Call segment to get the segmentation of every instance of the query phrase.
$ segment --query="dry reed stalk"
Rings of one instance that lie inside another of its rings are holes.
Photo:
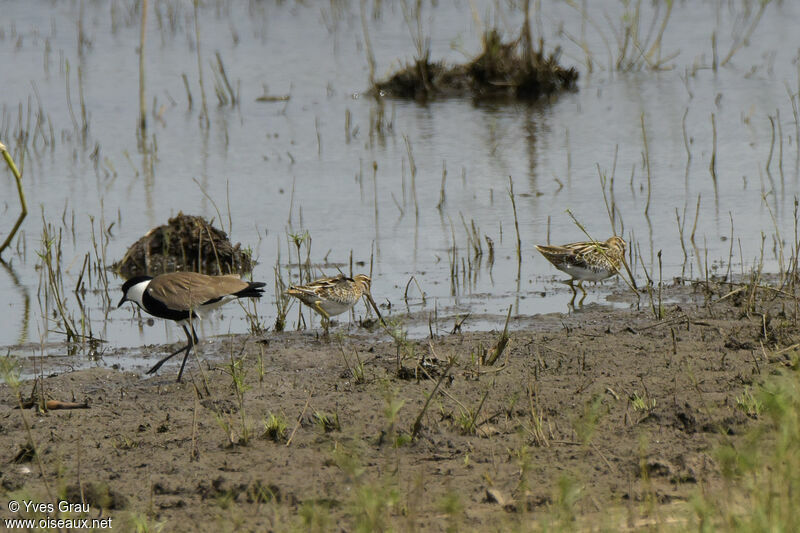
[[[8,247],[28,213],[24,191],[22,185],[22,177],[13,159],[4,144],[0,141],[0,151],[5,161],[15,178],[21,210],[20,215],[6,238],[0,246],[0,254]]]

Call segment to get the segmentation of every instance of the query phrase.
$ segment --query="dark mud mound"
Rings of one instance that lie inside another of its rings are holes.
[[[251,271],[253,265],[250,252],[242,249],[239,243],[232,245],[225,232],[214,227],[202,217],[179,214],[168,220],[167,224],[152,229],[129,248],[122,260],[113,265],[114,269],[126,278],[145,274],[150,275],[181,270],[200,272],[211,274],[240,273]]]
[[[505,43],[497,30],[489,30],[483,36],[483,51],[468,63],[450,66],[442,62],[430,62],[428,54],[403,68],[385,80],[376,82],[375,90],[384,95],[395,97],[423,100],[436,97],[470,97],[478,99],[489,99],[506,98],[517,100],[531,100],[575,88],[579,73],[573,68],[564,68],[558,64],[559,50],[547,56],[543,52],[544,45],[540,39],[538,51],[525,39],[521,38]]]

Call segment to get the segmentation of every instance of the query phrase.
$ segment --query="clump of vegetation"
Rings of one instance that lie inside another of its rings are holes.
[[[749,387],[745,387],[745,389],[740,396],[736,397],[736,408],[752,418],[758,418],[763,409],[763,403],[757,396],[753,394]]]
[[[143,274],[155,274],[180,270],[186,270],[214,274],[249,272],[253,266],[250,250],[242,249],[240,243],[232,244],[225,232],[216,228],[202,217],[187,215],[180,213],[165,224],[152,229],[129,248],[122,260],[113,265],[114,270],[127,278]]]
[[[443,62],[431,62],[429,50],[386,79],[375,83],[374,90],[383,95],[421,100],[436,97],[461,97],[470,96],[477,99],[509,98],[519,100],[534,100],[540,97],[575,88],[579,72],[574,68],[563,68],[558,61],[561,50],[557,49],[549,55],[545,54],[543,40],[539,41],[538,49],[523,35],[511,41],[504,41],[498,29],[489,29],[483,35],[483,49],[480,54],[467,63],[449,66]]]
[[[264,422],[264,432],[262,435],[263,438],[277,442],[284,440],[286,436],[288,425],[285,417],[281,414],[276,415],[271,412],[268,417]]]
[[[338,413],[332,413],[332,414],[322,411],[315,411],[312,418],[319,428],[325,433],[336,431],[341,431],[341,425],[339,420]]]

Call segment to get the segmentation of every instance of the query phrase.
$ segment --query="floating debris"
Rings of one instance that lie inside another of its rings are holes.
[[[180,213],[165,224],[152,229],[129,248],[122,260],[113,265],[114,270],[126,279],[138,275],[156,275],[161,273],[177,271],[190,271],[211,274],[243,273],[252,270],[253,264],[250,251],[241,249],[240,243],[233,245],[228,238],[226,233],[214,227],[203,218]]]
[[[278,102],[291,100],[289,95],[261,95],[254,100],[257,102]]]
[[[429,62],[429,52],[384,80],[376,82],[373,92],[388,96],[421,100],[437,97],[472,97],[478,99],[510,98],[516,100],[534,100],[540,97],[575,88],[578,74],[574,67],[566,68],[559,65],[560,48],[545,56],[543,40],[539,40],[538,51],[521,37],[509,42],[503,42],[499,30],[493,29],[483,33],[483,51],[468,63],[449,66],[442,62]]]
[[[269,93],[266,84],[263,87],[263,94],[255,99],[256,102],[274,102],[289,101],[291,96],[287,94],[283,95],[274,95]]]

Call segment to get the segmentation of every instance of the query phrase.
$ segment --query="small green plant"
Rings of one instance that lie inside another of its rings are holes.
[[[312,270],[310,258],[311,242],[311,237],[308,231],[304,231],[301,233],[287,233],[287,238],[289,242],[289,259],[287,269],[287,274],[290,285],[292,277],[291,271],[292,259],[291,257],[292,253],[291,244],[293,243],[296,250],[298,271],[297,278],[297,284],[301,285],[312,280]],[[277,314],[276,321],[276,329],[285,327],[285,316],[291,301],[291,297],[285,293],[285,286],[279,271],[279,258],[276,268],[276,295],[281,294],[276,297]],[[305,328],[306,324],[303,314],[303,306],[298,306],[298,317],[296,325],[297,330]],[[306,255],[305,260],[302,259],[301,250],[304,243]],[[327,331],[329,321],[323,318],[323,325]],[[292,214],[292,206],[290,205],[289,221],[291,222]],[[279,285],[281,290],[278,293]]]
[[[388,428],[384,431],[391,441],[393,447],[398,448],[408,444],[412,440],[410,435],[401,431],[397,432],[397,421],[398,415],[405,403],[405,400],[399,399],[394,392],[387,387],[384,393],[385,406],[383,411],[388,423]]]
[[[762,403],[757,397],[753,395],[749,387],[745,387],[745,389],[740,396],[736,398],[736,407],[748,416],[752,418],[757,418],[761,413],[763,408]]]
[[[594,395],[591,400],[584,405],[582,414],[573,420],[573,428],[579,441],[584,444],[589,444],[593,437],[599,422],[603,415],[602,397],[598,395]]]
[[[641,412],[651,412],[656,406],[656,401],[654,398],[650,398],[646,393],[644,396],[640,396],[638,392],[635,390],[630,399],[634,411]]]
[[[47,310],[47,302],[52,298],[65,335],[68,343],[80,340],[82,337],[78,334],[72,314],[68,312],[63,281],[63,270],[61,262],[62,256],[62,241],[60,232],[56,238],[53,226],[46,221],[43,214],[42,219],[42,249],[37,253],[42,271],[46,277],[45,290],[45,315],[49,314]]]
[[[119,435],[111,443],[114,448],[118,450],[129,450],[138,448],[140,446],[140,442],[134,440],[127,437],[123,435]]]
[[[470,351],[470,366],[473,367],[484,364],[486,358],[487,350],[484,345],[482,341],[479,341],[477,345],[473,347]]]
[[[124,522],[125,529],[138,533],[160,533],[164,528],[167,522],[154,522],[149,520],[145,515],[138,513],[131,513]]]
[[[460,410],[459,414],[456,417],[455,421],[457,426],[463,434],[468,435],[474,434],[476,430],[473,420],[473,414],[468,410]]]
[[[535,445],[545,447],[549,446],[549,442],[544,430],[544,420],[541,407],[538,407],[536,399],[537,397],[536,390],[533,384],[529,384],[528,389],[528,395],[531,423],[529,427],[524,426],[532,437]]]
[[[341,354],[345,364],[352,377],[355,384],[361,384],[365,383],[365,365],[361,360],[357,350],[354,349],[354,353],[356,361],[355,363],[351,365],[344,350],[340,333],[337,334]]]
[[[355,520],[355,531],[365,533],[391,530],[388,521],[392,513],[392,509],[396,506],[400,499],[399,491],[394,487],[382,481],[374,483],[360,485],[354,492],[350,510]]]
[[[250,435],[250,430],[248,422],[246,418],[244,404],[244,394],[251,387],[245,383],[246,373],[245,365],[246,355],[244,352],[245,346],[243,343],[238,357],[234,357],[232,345],[231,347],[229,363],[223,369],[231,378],[241,424],[241,435],[238,442],[244,446],[248,443]],[[228,426],[228,430],[233,429]]]
[[[230,508],[235,502],[235,496],[232,491],[228,490],[220,491],[216,496],[216,502],[220,509],[226,510]]]
[[[554,516],[558,524],[566,531],[572,530],[577,516],[577,505],[580,499],[581,493],[581,486],[576,480],[566,475],[559,478],[554,500],[553,508]],[[561,529],[557,527],[556,530]]]
[[[412,426],[411,435],[410,434],[411,441],[415,439],[422,427],[422,419],[432,399],[435,398],[438,391],[443,381],[448,377],[449,373],[456,361],[456,357],[455,356],[448,358],[448,365],[439,378],[431,393],[427,395],[423,406],[416,418]],[[443,407],[440,403],[439,408],[441,414],[445,411]]]
[[[396,350],[396,367],[399,376],[402,368],[402,361],[407,358],[411,359],[415,359],[415,353],[414,344],[408,338],[408,333],[399,320],[390,320],[385,326],[385,330],[392,338],[395,344]]]
[[[448,526],[446,531],[449,533],[455,533],[461,530],[460,526],[464,513],[464,504],[461,498],[460,492],[450,489],[440,499],[438,506],[442,512],[448,516]]]
[[[235,443],[233,436],[233,429],[229,418],[219,411],[215,409],[215,419],[218,424],[225,434],[225,435],[228,440],[228,445],[232,447]]]
[[[237,302],[245,314],[249,327],[249,333],[254,336],[259,336],[264,334],[268,328],[260,319],[257,310],[257,306],[255,300],[250,298],[245,299],[239,299]]]
[[[464,435],[472,435],[477,433],[478,426],[477,419],[490,391],[487,389],[483,395],[476,409],[471,409],[459,403],[459,414],[456,418],[456,424]]]
[[[275,276],[274,288],[276,312],[276,317],[274,325],[274,330],[279,332],[284,330],[286,326],[286,318],[291,302],[291,298],[286,292],[287,286],[283,279],[280,264],[278,258],[278,262],[274,268]]]
[[[282,414],[275,415],[274,413],[270,413],[266,420],[264,422],[264,432],[261,437],[277,442],[278,442],[284,439],[286,435],[288,426],[286,419]]]
[[[519,469],[519,480],[516,487],[515,492],[520,495],[525,495],[529,489],[529,483],[528,476],[532,469],[533,465],[532,457],[529,448],[523,443],[517,450],[513,450],[513,455],[516,463]]]
[[[693,503],[695,524],[701,525],[701,529],[707,529],[710,524],[729,524],[733,527],[719,529],[730,531],[800,531],[800,516],[796,511],[796,491],[800,484],[800,382],[795,371],[779,376],[772,376],[753,394],[747,389],[743,395],[750,406],[757,404],[763,422],[756,425],[737,442],[726,442],[714,454],[726,485],[724,490],[699,495]]]
[[[313,418],[315,422],[322,431],[326,433],[336,431],[340,431],[341,429],[338,413],[329,414],[321,411],[315,411]]]
[[[307,258],[310,254],[310,244],[311,238],[309,233],[307,230],[302,233],[288,233],[289,240],[296,246],[299,274],[298,272],[299,284],[303,284],[303,274],[302,269],[303,263],[301,257],[301,248],[304,243],[306,244],[307,254]],[[306,278],[309,282],[311,280],[310,265],[310,260],[306,260]]]
[[[298,531],[302,531],[314,533],[318,532],[320,533],[330,531],[332,527],[330,509],[328,505],[314,501],[306,501],[301,506],[298,512],[302,526]]]
[[[365,370],[364,363],[360,359],[358,352],[354,351],[356,359],[356,364],[352,368],[353,379],[356,384],[360,384],[365,382]]]
[[[20,384],[20,368],[18,360],[13,356],[8,354],[0,358],[0,375],[5,383],[11,387],[16,392],[18,391]]]
[[[331,458],[334,464],[348,477],[351,482],[357,482],[366,471],[361,461],[357,449],[337,442],[331,453]]]

